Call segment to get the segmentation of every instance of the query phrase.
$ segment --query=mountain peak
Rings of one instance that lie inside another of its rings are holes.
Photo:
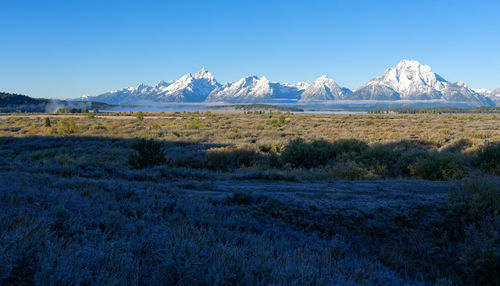
[[[137,85],[135,89],[137,90],[141,90],[149,87],[149,86],[143,83],[139,83],[141,84]]]
[[[397,65],[397,67],[410,66],[416,67],[419,66],[423,66],[419,61],[415,60],[407,59],[402,59]]]
[[[415,60],[411,60],[403,59],[397,65],[395,69],[401,74],[404,73],[410,73],[425,74],[432,73],[430,66],[421,64],[421,63]]]
[[[333,79],[329,78],[325,75],[323,75],[318,78],[311,84],[307,86],[301,96],[302,96],[301,101],[331,100],[340,99],[344,98],[346,94],[351,91],[347,89],[343,89],[337,85]]]
[[[323,75],[321,76],[314,81],[313,84],[316,83],[324,84],[327,83],[335,83],[334,80],[325,75]]]
[[[382,75],[369,81],[366,85],[354,91],[341,87],[332,79],[324,74],[311,83],[301,82],[294,84],[282,84],[278,82],[272,82],[264,76],[246,76],[235,82],[230,82],[220,85],[209,71],[204,67],[194,74],[187,74],[174,81],[161,81],[155,86],[139,85],[84,98],[114,104],[135,104],[145,102],[197,102],[214,101],[255,103],[256,102],[295,102],[345,100],[436,100],[448,102],[468,102],[479,105],[493,105],[493,100],[500,101],[500,89],[492,91],[484,90],[472,90],[461,82],[449,82],[433,72],[429,66],[422,64],[415,60],[403,59],[395,66],[386,70]]]
[[[164,86],[167,86],[171,83],[166,82],[165,80],[161,80],[156,86],[156,88]]]
[[[207,79],[214,80],[214,76],[207,70],[206,70],[204,66],[201,70],[196,73],[193,77],[196,79]]]
[[[368,82],[368,86],[378,85],[390,87],[395,91],[400,94],[402,98],[411,98],[425,94],[430,99],[439,98],[440,96],[439,91],[443,90],[445,87],[446,80],[434,73],[428,65],[423,65],[415,60],[406,60],[406,59],[399,62],[395,67],[387,69],[383,75]]]

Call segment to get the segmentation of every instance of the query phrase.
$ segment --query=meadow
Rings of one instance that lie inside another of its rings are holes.
[[[483,113],[403,114],[306,114],[263,110],[242,112],[113,112],[58,114],[0,114],[0,285],[55,285],[474,285],[499,285],[500,279],[500,115]]]

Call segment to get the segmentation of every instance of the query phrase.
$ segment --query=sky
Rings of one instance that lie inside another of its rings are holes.
[[[402,59],[414,59],[431,66],[432,70],[450,81],[464,81],[469,87],[494,89],[500,86],[500,1],[425,0],[413,1],[304,1],[285,0],[219,1],[130,1],[124,0],[50,1],[0,0],[0,91],[24,94],[35,97],[54,98],[74,98],[84,95],[94,95],[142,83],[153,85],[162,80],[171,80],[206,67],[221,83],[235,81],[247,75],[265,76],[272,81],[286,82],[311,81],[324,74],[332,78],[342,86],[355,89],[394,66]]]

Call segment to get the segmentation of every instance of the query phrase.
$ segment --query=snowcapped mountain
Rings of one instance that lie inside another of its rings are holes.
[[[224,102],[222,101],[233,102],[260,101],[267,99],[272,95],[273,91],[270,85],[270,81],[264,77],[260,78],[256,76],[250,76],[241,79],[233,83],[227,83],[216,89],[212,91],[208,97],[207,96],[207,101],[217,101]]]
[[[445,89],[445,80],[437,74],[433,73],[430,67],[426,65],[422,65],[418,62],[413,60],[403,60],[394,68],[388,69],[383,75],[378,78],[370,80],[367,84],[367,86],[380,86],[378,85],[389,87],[399,94],[402,99],[439,99],[440,95],[439,91]]]
[[[341,88],[334,80],[327,77],[328,76],[323,75],[317,79],[312,83],[304,88],[304,91],[301,95],[300,101],[309,101],[332,100],[341,100],[352,93],[352,91],[346,88]]]
[[[485,96],[491,100],[491,101],[495,102],[497,106],[500,106],[500,88],[498,88],[493,90],[483,89],[474,89],[474,91]]]
[[[286,84],[282,84],[274,82],[270,82],[266,77],[249,76],[232,83],[227,83],[213,90],[206,100],[213,102],[224,102],[239,103],[262,102],[285,101],[297,101],[300,97],[300,93],[307,84],[302,82],[295,85]]]
[[[136,87],[131,87],[109,92],[95,96],[85,96],[80,99],[87,100],[99,101],[111,104],[138,104],[152,102],[203,102],[211,92],[220,85],[215,79],[212,74],[203,68],[195,74],[186,74],[177,80],[168,82],[162,81],[153,87],[141,84]]]
[[[168,102],[203,102],[212,91],[220,86],[212,74],[204,68],[194,75],[188,74],[169,84],[160,88],[161,92],[158,92],[157,97],[159,101]]]
[[[110,104],[135,104],[147,101],[155,100],[151,96],[153,88],[142,83],[135,87],[130,87],[112,91],[96,96],[83,96],[77,100],[99,101]]]
[[[420,64],[417,60],[403,60],[398,63],[396,67],[388,69],[379,77],[371,80],[364,86],[354,91],[350,99],[394,100],[402,99],[407,100],[440,100],[458,102],[468,102],[480,105],[491,105],[491,102],[485,96],[480,94],[469,88],[463,82],[453,83],[449,82],[437,74],[433,72],[429,66]]]
[[[157,102],[196,102],[259,103],[284,103],[317,104],[323,101],[334,101],[339,102],[346,101],[390,101],[411,102],[417,100],[421,102],[451,104],[459,103],[466,106],[491,105],[500,104],[500,88],[492,91],[488,90],[475,90],[468,88],[463,82],[451,83],[432,71],[430,67],[413,60],[401,60],[396,67],[387,69],[381,76],[371,80],[364,86],[354,91],[340,86],[332,79],[322,76],[311,83],[301,82],[293,84],[273,82],[265,77],[251,76],[245,77],[235,82],[226,83],[222,85],[217,82],[213,75],[204,68],[193,75],[187,74],[176,80],[168,82],[162,81],[153,86],[141,84],[135,87],[129,87],[94,96],[83,96],[77,100],[84,100],[99,101],[111,104],[132,105],[151,104]]]

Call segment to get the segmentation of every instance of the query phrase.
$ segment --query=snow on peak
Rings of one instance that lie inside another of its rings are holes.
[[[472,89],[473,91],[478,93],[481,94],[488,95],[492,93],[492,91],[488,89],[483,88],[481,89]]]
[[[458,102],[473,102],[479,104],[492,104],[485,97],[470,89],[462,82],[455,83],[449,82],[437,74],[433,72],[429,66],[420,64],[417,60],[403,60],[398,63],[396,67],[387,69],[380,77],[370,80],[366,86],[360,88],[353,93],[353,98],[358,99],[366,99],[364,98],[377,99],[385,98],[394,99],[419,100],[433,100],[437,99],[442,100]]]
[[[138,86],[134,89],[139,90],[149,87],[145,84],[143,83],[139,83],[141,84],[137,85]]]
[[[334,80],[330,78],[325,75],[323,75],[321,76],[315,80],[312,84],[336,84]]]
[[[305,89],[301,96],[301,101],[325,100],[329,100],[342,99],[351,92],[347,89],[342,89],[333,79],[329,78],[325,75],[318,78]]]
[[[215,89],[221,85],[215,80],[213,75],[204,68],[203,68],[195,74],[187,74],[163,88],[159,94],[163,101],[174,101],[179,102],[183,101],[192,102],[204,101],[208,95]]]
[[[403,60],[398,63],[396,67],[386,70],[383,75],[368,82],[368,85],[380,85],[389,87],[400,94],[402,98],[410,98],[422,94],[427,94],[433,98],[438,96],[435,91],[442,91],[446,86],[446,80],[434,73],[428,65],[423,65],[415,60]]]
[[[500,106],[500,88],[498,88],[493,90],[485,89],[473,89],[473,91],[488,98],[493,101],[498,105],[496,106]]]
[[[170,83],[163,80],[162,80],[154,87],[156,88],[160,88],[165,87],[171,84],[171,81]]]
[[[416,70],[418,69],[422,70],[426,72],[431,72],[431,68],[427,65],[423,65],[419,62],[417,60],[413,60],[403,59],[397,64],[396,69],[400,69],[398,70],[405,69],[412,69]]]
[[[277,101],[281,102],[288,101],[295,101],[300,98],[300,94],[307,85],[307,83],[298,83],[297,85],[283,84],[276,82],[272,82],[265,77],[252,76],[248,76],[232,83],[227,83],[213,91],[206,100],[208,101],[231,102],[247,103],[254,102],[268,102]]]
[[[193,77],[196,79],[206,79],[215,80],[214,76],[207,70],[206,70],[204,66],[201,70],[196,73]]]
[[[218,91],[216,97],[223,98],[231,97],[234,98],[243,98],[247,99],[250,97],[254,97],[261,98],[273,93],[270,86],[270,81],[265,77],[261,78],[257,76],[249,76],[241,79],[231,84],[224,85],[222,89]]]
[[[335,81],[325,75],[321,76],[311,83],[303,82],[292,84],[272,82],[265,77],[251,76],[242,78],[237,81],[220,85],[209,71],[204,67],[193,75],[189,73],[177,79],[167,82],[161,81],[153,87],[142,84],[105,93],[95,96],[81,97],[88,100],[102,101],[113,104],[136,104],[142,102],[193,102],[216,101],[248,103],[261,102],[285,102],[335,100],[431,100],[436,99],[457,102],[469,102],[481,105],[491,105],[493,101],[500,102],[500,89],[490,91],[469,89],[463,82],[453,83],[447,81],[432,71],[430,67],[422,64],[417,61],[404,59],[394,67],[387,69],[380,77],[372,79],[364,86],[353,92],[347,88],[340,87]]]
[[[294,84],[284,84],[284,86],[292,88],[295,88],[300,91],[304,90],[311,85],[309,83],[305,81],[301,81]]]

